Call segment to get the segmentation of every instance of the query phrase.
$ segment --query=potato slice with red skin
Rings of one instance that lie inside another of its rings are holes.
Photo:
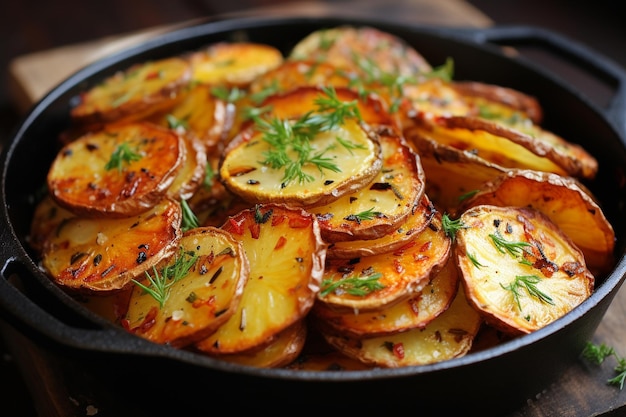
[[[344,335],[340,336],[328,333],[322,333],[328,343],[344,354],[369,365],[391,368],[431,364],[463,356],[470,351],[474,340],[482,322],[480,315],[467,301],[462,287],[459,288],[449,308],[423,328],[419,328],[393,334],[369,338],[352,338]]]
[[[486,182],[506,173],[508,169],[488,161],[467,150],[462,150],[440,143],[435,140],[427,138],[415,130],[410,130],[407,134],[406,138],[420,156],[420,160],[427,179],[425,191],[439,209],[444,212],[455,213],[464,199],[481,189]]]
[[[260,75],[280,65],[283,61],[282,53],[276,48],[270,45],[250,42],[217,42],[189,55],[192,68],[192,75],[193,81],[213,85],[223,85],[241,87],[245,87]]]
[[[316,303],[312,311],[316,326],[321,326],[325,333],[333,333],[358,338],[375,337],[425,327],[448,308],[457,292],[459,282],[457,268],[451,257],[450,259],[419,293],[390,307],[372,312],[341,312],[335,311],[322,303]]]
[[[246,285],[237,312],[212,335],[196,344],[195,348],[210,355],[237,354],[251,351],[269,342],[281,332],[307,315],[313,305],[323,275],[326,246],[321,239],[319,227],[314,216],[303,210],[275,204],[266,204],[242,211],[228,220],[222,227],[241,240],[250,264],[250,277]]]
[[[489,182],[477,193],[463,202],[461,212],[476,205],[485,205],[531,207],[540,211],[550,218],[582,251],[588,268],[596,275],[608,272],[613,266],[614,260],[613,253],[615,242],[615,233],[600,207],[582,184],[574,178],[559,176],[555,174],[524,170],[512,170]]]
[[[42,267],[58,285],[69,290],[91,293],[108,292],[124,289],[135,279],[164,259],[173,254],[180,238],[182,214],[180,204],[173,200],[165,198],[152,209],[138,215],[125,218],[96,218],[74,217],[62,222],[54,233],[43,243]]]
[[[204,181],[206,173],[207,155],[205,145],[198,139],[194,136],[181,133],[185,146],[185,156],[180,168],[177,172],[174,180],[168,189],[166,194],[171,197],[180,200],[187,200],[192,197]]]
[[[317,297],[317,301],[325,304],[329,308],[339,311],[376,311],[393,305],[419,293],[427,284],[434,273],[438,272],[448,260],[451,250],[451,241],[442,229],[442,215],[438,213],[428,226],[402,247],[392,252],[353,259],[327,259],[321,290]],[[370,285],[363,285],[366,281],[370,281]]]
[[[413,77],[425,72],[429,72],[433,69],[423,56],[402,39],[391,34],[372,27],[365,27],[340,26],[333,28],[316,30],[299,41],[290,52],[288,59],[298,60],[305,59],[330,63],[340,68],[358,72],[362,78],[378,78],[385,74],[408,76]]]
[[[53,200],[49,194],[46,194],[36,206],[31,223],[30,231],[27,239],[30,247],[41,254],[45,242],[51,234],[55,233],[61,224],[71,218],[76,217],[76,215],[60,206]]]
[[[163,303],[140,286],[135,285],[131,293],[127,311],[122,321],[123,326],[132,333],[156,343],[168,344],[174,347],[182,347],[205,338],[214,332],[233,315],[236,310],[249,274],[249,264],[241,243],[225,230],[212,227],[190,229],[179,241],[179,253],[146,273],[157,282],[161,279],[169,287],[162,293],[145,277],[138,277],[137,281],[163,297]],[[166,268],[175,275],[171,277],[166,276]]]
[[[358,239],[334,242],[329,245],[327,253],[328,258],[354,259],[358,257],[369,256],[397,250],[409,242],[415,234],[420,233],[431,221],[436,212],[435,208],[426,194],[423,194],[422,198],[419,204],[415,205],[414,209],[404,222],[394,231],[375,239],[362,240]]]
[[[122,120],[129,121],[142,119],[155,112],[168,107],[175,103],[177,94],[188,85],[191,78],[191,67],[188,61],[180,57],[172,57],[134,65],[107,78],[100,84],[91,88],[80,95],[78,104],[73,107],[70,112],[73,121],[80,124],[108,123]]]
[[[57,203],[78,215],[96,217],[126,217],[136,215],[153,207],[163,198],[178,172],[185,157],[185,143],[183,138],[175,132],[150,123],[140,122],[129,124],[107,126],[104,130],[86,135],[62,148],[53,162],[48,173],[47,182],[50,193]]]
[[[514,122],[514,124],[523,123],[527,120],[535,124],[540,124],[543,119],[543,111],[541,106],[536,98],[517,90],[501,86],[474,81],[454,81],[449,85],[461,94],[464,100],[472,105],[472,110],[471,115],[482,117],[495,118],[500,121]]]
[[[459,217],[462,226],[456,233],[456,243],[455,254],[468,300],[485,318],[488,323],[506,333],[516,335],[526,334],[541,328],[569,312],[591,295],[594,287],[594,277],[586,267],[583,254],[563,232],[546,216],[537,209],[481,205],[470,208]]]
[[[411,150],[402,137],[389,132],[382,132],[379,136],[382,153],[382,167],[373,181],[356,191],[342,196],[326,205],[309,208],[312,213],[316,214],[320,223],[323,239],[328,242],[335,242],[357,240],[377,239],[392,232],[410,216],[414,208],[419,202],[424,194],[426,179],[418,156]]]
[[[364,122],[352,117],[342,117],[338,123],[331,123],[333,110],[315,112],[314,100],[328,98],[325,92],[315,89],[305,96],[310,101],[300,109],[294,110],[285,105],[300,96],[301,90],[297,90],[298,95],[290,95],[290,100],[280,106],[273,106],[269,116],[268,125],[258,122],[241,133],[227,145],[219,166],[219,178],[227,189],[250,203],[284,203],[301,207],[325,204],[343,195],[357,190],[372,181],[379,172],[382,164],[380,144],[377,136]],[[316,116],[327,118],[321,129],[313,128]],[[356,105],[356,100],[346,104],[338,94],[335,101],[349,106]],[[302,116],[294,121],[291,116],[299,115],[302,110]],[[301,133],[294,133],[294,129]]]
[[[308,331],[305,320],[300,320],[276,336],[271,342],[254,352],[216,356],[218,359],[233,363],[261,368],[276,368],[286,366],[296,359],[301,352],[305,344]]]

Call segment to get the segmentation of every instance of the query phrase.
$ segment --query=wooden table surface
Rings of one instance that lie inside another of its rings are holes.
[[[11,353],[18,364],[38,416],[43,417],[99,415],[98,411],[106,402],[106,395],[100,396],[93,386],[80,385],[89,383],[75,376],[71,385],[57,385],[58,373],[67,372],[67,366],[24,336],[0,321],[0,332],[4,337]],[[553,383],[528,401],[526,405],[507,417],[556,417],[611,416],[626,415],[626,391],[606,384],[606,380],[613,376],[613,364],[609,360],[601,366],[593,366],[581,359],[565,372]],[[14,87],[12,93],[17,106],[25,110],[58,82],[77,69],[110,53],[142,41],[170,29],[195,23],[191,21],[173,26],[169,25],[41,52],[19,57],[9,64]],[[393,2],[394,7],[388,10],[396,14],[399,21],[451,26],[486,27],[494,23],[486,16],[462,0],[428,1],[407,1]],[[357,15],[366,14],[389,2],[368,0],[357,2],[309,2],[283,3],[239,13],[241,15],[262,13],[275,15],[340,13]],[[626,287],[620,290],[594,336],[594,342],[614,346],[626,356],[626,327],[623,322],[626,315]]]

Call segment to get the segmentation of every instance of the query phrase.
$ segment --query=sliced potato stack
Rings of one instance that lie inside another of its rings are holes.
[[[594,277],[586,267],[583,254],[565,234],[546,216],[538,210],[531,208],[477,205],[461,214],[461,226],[456,234],[456,255],[466,293],[469,301],[485,318],[488,323],[504,332],[516,335],[529,333],[550,323],[570,311],[591,295],[594,287]]]
[[[304,318],[312,307],[319,289],[324,268],[326,246],[321,238],[316,218],[303,210],[275,204],[266,204],[242,211],[229,219],[222,227],[241,241],[250,265],[250,275],[237,310],[234,315],[213,334],[195,345],[198,350],[213,355],[243,354],[261,350],[276,339],[281,332]]]

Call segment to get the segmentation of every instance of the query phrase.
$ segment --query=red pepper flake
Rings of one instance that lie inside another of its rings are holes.
[[[393,349],[392,351],[395,357],[399,359],[404,359],[405,353],[404,348],[402,343],[396,343],[393,345]]]
[[[289,226],[292,228],[296,229],[303,228],[308,228],[311,224],[312,222],[312,218],[308,217],[304,217],[298,216],[297,217],[289,219]]]
[[[228,221],[230,226],[231,226],[232,231],[231,229],[230,231],[238,235],[242,235],[243,233],[243,223],[245,222],[245,218],[238,221],[232,218],[231,217]]]
[[[284,247],[287,241],[287,240],[284,236],[280,236],[274,248],[275,251]]]

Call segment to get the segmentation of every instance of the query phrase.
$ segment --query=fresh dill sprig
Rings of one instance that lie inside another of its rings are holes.
[[[517,257],[521,256],[525,247],[531,246],[531,243],[521,241],[515,242],[508,241],[497,231],[493,234],[489,234],[489,236],[492,240],[497,249],[501,253],[508,253],[512,256],[517,258]]]
[[[133,279],[133,282],[156,300],[159,304],[160,308],[163,308],[169,296],[172,286],[177,282],[185,277],[198,259],[198,255],[191,251],[186,251],[181,247],[178,255],[177,255],[174,263],[166,266],[159,272],[156,267],[151,268],[153,271],[152,276],[147,270],[145,273],[148,285]]]
[[[373,274],[362,276],[354,276],[348,277],[335,281],[331,278],[323,280],[321,288],[320,295],[323,297],[338,290],[342,290],[351,295],[358,296],[364,296],[369,294],[374,291],[385,288],[378,280],[382,277],[382,273],[373,273]]]
[[[127,142],[125,142],[117,146],[117,147],[112,154],[110,160],[106,163],[105,168],[106,170],[110,170],[115,168],[121,172],[125,163],[129,163],[140,160],[142,158],[141,154],[132,150]]]
[[[516,276],[514,281],[511,284],[507,285],[500,284],[503,289],[511,292],[520,311],[522,311],[520,299],[520,289],[525,289],[529,295],[534,297],[547,304],[554,305],[554,302],[552,298],[537,288],[537,285],[541,280],[537,275],[523,275],[521,276]]]
[[[456,238],[457,231],[463,228],[467,228],[467,227],[460,218],[452,220],[446,212],[442,216],[442,226],[445,234],[454,242]]]
[[[588,341],[582,353],[584,358],[597,365],[599,365],[603,363],[605,359],[611,356],[614,357],[617,363],[613,370],[618,374],[616,376],[607,380],[607,384],[618,386],[621,391],[626,383],[626,358],[619,356],[613,348],[608,346],[603,343],[598,345]]]

